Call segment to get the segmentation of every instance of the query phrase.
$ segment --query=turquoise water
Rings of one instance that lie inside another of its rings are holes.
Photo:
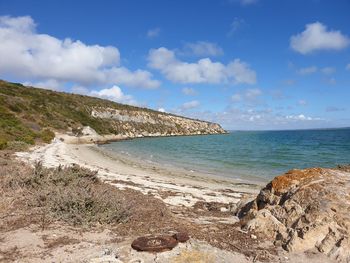
[[[146,161],[188,169],[214,175],[224,176],[239,179],[255,179],[266,181],[293,168],[320,167],[333,167],[338,164],[350,164],[350,129],[326,129],[324,130],[269,131],[239,131],[224,135],[189,136],[150,138],[143,138],[117,142],[101,146],[114,151],[121,152]]]

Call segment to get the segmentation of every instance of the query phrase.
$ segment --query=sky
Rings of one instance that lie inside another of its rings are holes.
[[[32,86],[104,98],[122,103],[140,106],[220,123],[224,128],[232,130],[261,130],[350,127],[350,0],[227,0],[127,1],[71,1],[63,0],[40,1],[0,0],[0,79]]]

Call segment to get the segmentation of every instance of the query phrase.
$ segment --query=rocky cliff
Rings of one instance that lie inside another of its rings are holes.
[[[217,134],[226,133],[219,124],[196,120],[191,119],[155,111],[125,110],[120,110],[113,108],[100,107],[98,108],[93,108],[91,112],[91,117],[114,121],[114,129],[119,131],[119,134],[131,135],[131,137],[146,136],[152,135],[155,136],[163,136],[209,134]]]
[[[238,212],[243,228],[255,232],[259,235],[270,238],[278,245],[282,246],[287,251],[299,252],[317,250],[325,254],[335,260],[342,262],[350,262],[350,243],[349,239],[350,229],[350,167],[341,167],[337,169],[326,169],[316,168],[301,170],[292,170],[285,174],[277,177],[273,180],[262,190],[256,199],[246,205]]]
[[[182,135],[215,134],[226,133],[218,124],[178,116],[145,108],[135,107],[93,97],[28,87],[15,83],[11,83],[0,80],[0,149],[6,148],[11,142],[16,141],[24,142],[28,144],[33,144],[38,141],[48,142],[54,137],[54,132],[65,133],[69,132],[75,135],[79,135],[83,127],[89,126],[99,135],[102,140],[109,139],[128,138],[148,136],[167,136]]]

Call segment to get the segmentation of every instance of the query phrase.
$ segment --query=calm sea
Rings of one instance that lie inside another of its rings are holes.
[[[285,131],[235,131],[225,135],[218,135],[175,137],[143,138],[117,142],[101,146],[114,151],[147,161],[175,167],[179,167],[208,174],[223,176],[240,179],[256,179],[266,181],[293,168],[319,167],[333,167],[338,164],[350,164],[350,129],[303,130]]]

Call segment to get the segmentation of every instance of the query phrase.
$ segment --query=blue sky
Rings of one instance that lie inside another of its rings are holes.
[[[349,104],[350,90],[350,1],[344,0],[286,0],[282,1],[261,0],[176,1],[33,1],[0,0],[0,78],[30,85],[106,98],[119,102],[137,105],[202,119],[218,122],[228,129],[283,129],[337,127],[350,126]]]

